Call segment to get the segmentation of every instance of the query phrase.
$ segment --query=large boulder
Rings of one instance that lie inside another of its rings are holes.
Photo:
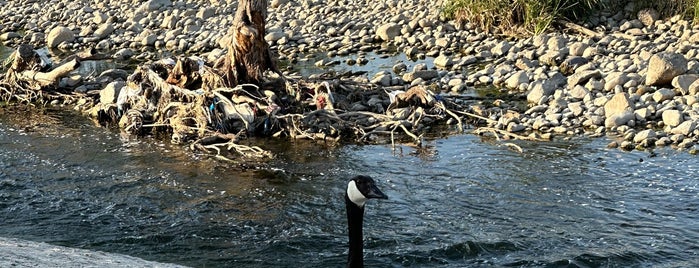
[[[688,68],[687,63],[687,59],[681,54],[670,52],[662,52],[654,55],[650,58],[645,84],[651,86],[656,86],[668,84],[677,76],[685,73]]]
[[[50,48],[55,48],[60,44],[64,42],[72,42],[75,38],[74,34],[69,28],[62,26],[57,26],[50,31],[47,37],[47,46]]]

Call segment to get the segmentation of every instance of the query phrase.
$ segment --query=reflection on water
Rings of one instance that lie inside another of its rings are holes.
[[[260,140],[277,155],[277,159],[261,163],[231,165],[156,139],[125,137],[111,130],[99,128],[69,112],[51,111],[46,123],[23,129],[24,122],[7,113],[0,113],[0,235],[69,246],[127,254],[151,260],[203,267],[336,267],[344,265],[347,240],[342,192],[347,178],[360,173],[373,176],[390,199],[368,203],[365,222],[366,264],[373,267],[490,267],[494,266],[537,267],[691,267],[696,265],[699,233],[699,194],[694,174],[699,170],[695,157],[669,150],[659,150],[652,156],[645,152],[622,152],[604,148],[605,140],[580,139],[564,142],[518,143],[524,150],[523,155],[468,135],[428,140],[424,149],[402,146],[394,152],[387,146],[332,146],[316,142]]]
[[[394,65],[401,62],[406,64],[409,72],[416,64],[424,64],[429,68],[433,68],[434,58],[428,57],[423,59],[409,58],[403,53],[388,53],[366,52],[364,58],[370,61],[366,64],[347,64],[348,59],[356,61],[358,57],[357,55],[328,57],[325,53],[319,53],[307,55],[307,57],[293,64],[284,61],[280,62],[282,67],[291,65],[296,72],[303,77],[307,77],[313,74],[320,74],[332,70],[338,73],[343,73],[349,71],[354,73],[361,72],[366,72],[370,78],[379,70],[385,70],[390,71]],[[319,67],[314,64],[320,60],[324,60],[328,62],[337,62],[330,67]]]

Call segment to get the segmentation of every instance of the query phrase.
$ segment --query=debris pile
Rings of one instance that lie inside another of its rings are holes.
[[[125,79],[101,80],[102,84],[99,88],[81,93],[74,90],[77,85],[65,88],[63,80],[87,57],[76,56],[55,68],[45,65],[39,53],[27,46],[21,46],[8,61],[10,67],[1,83],[2,98],[7,101],[71,104],[104,126],[117,126],[124,131],[134,135],[168,135],[173,143],[190,144],[191,149],[210,152],[227,159],[238,156],[249,158],[263,158],[272,157],[271,153],[257,146],[240,144],[249,137],[307,139],[329,142],[386,143],[407,138],[419,147],[424,133],[436,122],[453,122],[463,131],[462,120],[454,110],[466,109],[436,95],[425,86],[404,87],[388,89],[369,83],[365,77],[325,75],[307,79],[290,79],[271,73],[261,85],[243,84],[230,87],[215,64],[195,56],[164,59],[139,66]],[[96,78],[84,78],[80,82],[94,85]]]

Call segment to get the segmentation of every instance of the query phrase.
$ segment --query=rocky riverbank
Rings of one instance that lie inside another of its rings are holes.
[[[294,64],[299,61],[314,61],[316,65],[330,68],[338,64],[361,64],[370,61],[367,51],[385,52],[395,50],[414,58],[434,57],[434,69],[410,62],[397,62],[391,70],[379,70],[366,78],[379,86],[394,87],[427,84],[444,97],[457,96],[476,87],[497,86],[512,95],[526,97],[528,108],[501,100],[482,102],[473,106],[473,112],[486,117],[489,126],[515,133],[523,133],[538,138],[549,138],[556,135],[618,135],[624,138],[611,144],[626,149],[673,145],[679,148],[692,148],[699,140],[699,106],[696,95],[699,87],[698,54],[699,28],[678,17],[662,19],[652,10],[638,10],[631,5],[616,14],[599,13],[583,26],[593,31],[583,34],[571,30],[515,40],[479,32],[468,24],[460,25],[440,17],[441,1],[416,0],[356,1],[272,0],[270,6],[265,38],[282,59]],[[134,1],[1,1],[3,21],[0,38],[8,47],[23,43],[74,50],[88,46],[115,51],[115,58],[148,60],[156,58],[154,50],[161,49],[183,54],[200,54],[216,57],[221,56],[236,1],[172,1],[168,0]],[[332,56],[348,56],[345,62],[315,59],[308,56],[319,52]]]

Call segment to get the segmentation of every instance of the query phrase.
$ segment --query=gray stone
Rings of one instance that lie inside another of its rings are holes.
[[[401,26],[395,23],[391,22],[379,26],[376,30],[376,35],[381,39],[385,41],[392,41],[396,36],[400,36],[401,32]]]
[[[639,143],[644,141],[648,139],[650,143],[650,140],[654,141],[656,139],[657,135],[655,131],[651,129],[647,129],[639,132],[634,136],[633,140],[635,143]]]
[[[539,61],[542,63],[552,66],[559,66],[563,59],[564,55],[559,51],[549,51],[544,54],[540,56],[539,57]]]
[[[570,45],[570,50],[569,52],[571,56],[583,56],[585,50],[589,47],[586,43],[580,42],[575,42],[571,44]]]
[[[425,81],[428,81],[438,76],[438,72],[435,70],[421,70],[417,71],[414,71],[403,75],[403,80],[410,82],[414,80],[419,78]]]
[[[401,62],[396,64],[392,67],[393,72],[397,74],[400,74],[406,71],[407,69],[407,65],[405,63]]]
[[[677,76],[683,74],[687,71],[687,59],[681,54],[670,52],[662,52],[652,56],[649,61],[645,84],[648,85],[656,85],[656,86],[668,84]]]
[[[548,39],[547,44],[549,50],[559,50],[567,46],[568,44],[568,42],[562,37],[557,35]]]
[[[577,68],[586,64],[590,61],[589,60],[585,58],[578,56],[573,56],[565,59],[561,64],[559,68],[560,68],[561,72],[569,74],[570,73],[574,73]]]
[[[276,42],[282,38],[283,37],[285,37],[285,34],[282,32],[276,31],[272,31],[265,35],[264,40],[270,42]]]
[[[196,17],[202,19],[206,20],[207,19],[214,16],[216,13],[216,12],[215,8],[211,7],[207,7],[209,8],[202,8],[197,12]]]
[[[491,53],[496,56],[501,56],[507,54],[510,49],[513,46],[507,41],[503,40],[497,44],[491,49]]]
[[[92,21],[96,24],[102,24],[106,22],[108,18],[109,17],[105,14],[99,11],[94,11],[93,13],[93,17]]]
[[[696,128],[696,122],[692,120],[688,120],[681,123],[677,126],[671,129],[670,133],[673,134],[681,134],[687,136],[691,134]]]
[[[604,111],[607,118],[623,113],[632,111],[632,106],[630,101],[626,93],[617,93],[608,101],[604,105]]]
[[[580,85],[578,85],[572,88],[573,89],[568,90],[568,94],[572,99],[577,100],[581,100],[585,98],[589,93],[589,91],[584,87]]]
[[[534,85],[527,95],[527,102],[537,104],[541,103],[542,99],[545,97],[551,96],[556,89],[556,85],[548,80],[540,81],[534,82]]]
[[[143,3],[140,8],[143,11],[148,12],[155,11],[161,8],[162,7],[171,6],[172,2],[169,0],[150,0]]]
[[[672,143],[672,140],[668,137],[664,136],[666,137],[660,137],[655,143],[656,146],[664,146],[668,145]]]
[[[7,33],[0,34],[0,41],[6,41],[12,39],[21,37],[18,33],[14,32],[5,32]]]
[[[674,91],[671,90],[666,88],[662,88],[653,93],[652,97],[655,102],[660,103],[666,100],[672,99],[675,95]]]
[[[653,26],[655,22],[659,19],[660,15],[655,9],[650,8],[646,8],[639,11],[637,15],[639,20],[646,26],[648,27]]]
[[[568,107],[575,117],[581,116],[584,111],[585,110],[582,102],[572,102],[568,104]]]
[[[527,83],[529,82],[529,78],[526,72],[527,71],[519,71],[512,74],[509,78],[505,80],[505,84],[507,88],[513,89],[518,88],[520,84]]]
[[[116,103],[118,97],[121,90],[125,85],[125,81],[116,81],[109,83],[104,89],[100,90],[100,103],[105,104],[109,104]]]
[[[74,33],[68,28],[63,26],[59,26],[52,29],[47,36],[46,39],[47,46],[50,48],[55,48],[60,44],[64,42],[72,42],[75,38]]]
[[[602,77],[600,70],[585,70],[583,71],[577,72],[569,76],[567,80],[568,86],[570,88],[572,88],[578,85],[585,83],[592,78],[599,79]]]
[[[613,91],[616,86],[619,85],[623,85],[627,82],[629,81],[629,77],[624,73],[620,72],[613,72],[608,74],[605,78],[605,82],[604,89],[607,91]]]
[[[95,30],[94,35],[96,37],[99,39],[101,39],[105,38],[111,34],[114,30],[114,26],[110,23],[107,23],[103,24]]]
[[[435,67],[442,68],[446,68],[453,65],[453,61],[452,58],[443,54],[440,55],[434,59],[434,63]]]
[[[690,86],[696,81],[699,79],[699,75],[697,74],[683,74],[685,75],[680,75],[674,78],[671,83],[673,87],[679,91],[683,95],[685,95],[689,93]]]
[[[621,113],[610,116],[612,117],[607,116],[605,120],[605,127],[609,128],[614,127],[618,127],[627,124],[627,123],[635,118],[633,112],[627,111]]]
[[[134,52],[129,48],[123,48],[119,50],[114,54],[113,58],[121,60],[126,60],[131,58],[132,56],[133,58]]]
[[[683,117],[681,112],[677,110],[667,110],[663,111],[662,116],[663,123],[667,126],[673,127],[677,126],[681,124],[683,120]]]
[[[277,8],[288,3],[288,0],[272,0],[270,4],[271,7],[273,8]]]
[[[157,36],[154,34],[150,34],[146,36],[141,40],[141,44],[144,46],[153,46],[157,40]]]
[[[526,129],[526,125],[525,127],[523,124],[512,122],[510,122],[507,126],[507,131],[512,132],[520,132]]]
[[[636,110],[635,109],[634,113],[637,121],[644,121],[649,118],[651,114],[649,109],[647,108],[641,108]]]
[[[386,87],[391,86],[391,82],[392,78],[391,74],[387,72],[379,72],[371,79],[371,83],[379,85]]]

